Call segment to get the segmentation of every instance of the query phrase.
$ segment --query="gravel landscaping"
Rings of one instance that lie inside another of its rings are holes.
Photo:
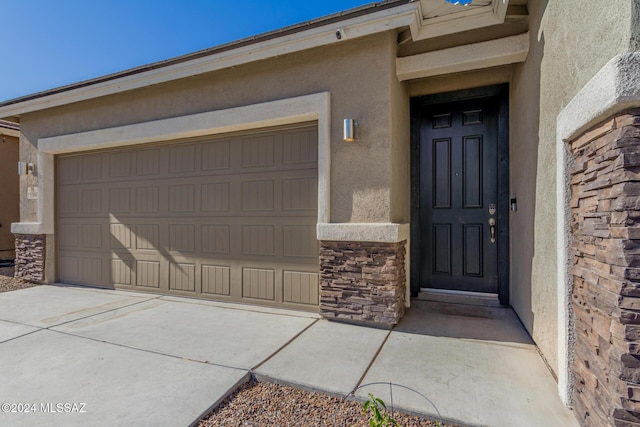
[[[14,267],[0,267],[0,293],[5,292],[37,286],[38,284],[26,281],[20,279],[14,278]]]
[[[199,423],[199,427],[219,427],[272,426],[288,426],[292,427],[307,426],[327,427],[334,426],[368,426],[368,416],[362,411],[362,403],[353,401],[346,401],[341,404],[341,399],[318,393],[314,393],[291,387],[262,382],[250,381],[242,386],[215,409],[212,414]],[[425,427],[438,426],[435,422],[404,414],[394,413],[393,418],[397,421],[398,426],[409,427]],[[443,427],[456,427],[446,423]]]

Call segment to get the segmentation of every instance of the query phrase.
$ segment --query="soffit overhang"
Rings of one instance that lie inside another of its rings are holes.
[[[442,0],[387,0],[308,22],[225,45],[144,66],[11,100],[0,103],[0,119],[15,121],[23,114],[91,99],[175,80],[313,48],[340,43],[372,34],[409,28],[412,40],[416,41],[503,23],[510,0],[476,0],[470,6],[452,5]],[[339,30],[342,37],[336,37]]]
[[[509,0],[475,0],[470,4],[462,6],[453,4],[439,0],[420,0],[416,2],[416,11],[417,17],[411,27],[411,33],[414,41],[426,39],[502,23],[506,16]]]

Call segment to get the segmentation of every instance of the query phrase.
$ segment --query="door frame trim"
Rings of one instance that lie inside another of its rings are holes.
[[[420,289],[420,270],[419,265],[421,258],[420,242],[421,234],[419,223],[420,189],[420,148],[419,143],[420,131],[418,111],[426,107],[438,104],[484,98],[496,98],[498,102],[498,185],[498,204],[497,208],[498,230],[498,295],[501,305],[509,305],[510,292],[509,279],[510,274],[509,203],[509,84],[496,85],[436,94],[416,97],[410,99],[411,130],[411,241],[410,252],[411,256],[410,279],[411,296],[416,297]]]

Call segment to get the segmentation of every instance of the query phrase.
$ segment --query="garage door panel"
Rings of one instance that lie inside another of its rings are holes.
[[[317,130],[314,126],[252,134],[227,136],[61,156],[57,158],[57,214],[58,276],[61,281],[134,289],[222,300],[251,302],[263,305],[318,309],[318,243],[316,235],[317,207]]]
[[[242,212],[268,211],[273,211],[275,203],[274,200],[274,180],[268,179],[260,180],[246,181],[242,182],[241,192],[242,202]]]
[[[133,174],[133,159],[134,153],[130,152],[117,152],[109,154],[108,158],[109,166],[109,178],[131,178]]]
[[[80,177],[82,181],[99,180],[103,178],[102,173],[103,158],[98,154],[94,155],[84,156],[81,161],[81,168]]]
[[[156,176],[160,174],[160,148],[155,148],[151,149],[143,149],[135,152],[136,161],[135,165],[136,165],[135,175],[138,177],[145,177]]]
[[[135,225],[135,243],[136,241],[135,250],[149,251],[150,250],[155,251],[161,247],[160,240],[160,224],[156,223],[141,223]]]
[[[169,224],[169,250],[173,252],[182,252],[192,253],[196,251],[196,226],[192,224]]]
[[[317,239],[316,228],[311,225],[286,225],[282,227],[283,253],[283,257],[307,257],[311,258],[316,257],[319,251],[319,244]]]
[[[200,189],[201,211],[208,214],[213,213],[227,214],[229,212],[231,204],[230,197],[230,182],[226,181],[222,182],[217,182],[200,184]]]
[[[61,223],[58,228],[58,237],[59,247],[65,249],[77,250],[80,249],[80,224],[72,223]]]
[[[81,279],[82,283],[101,285],[106,282],[103,278],[103,261],[102,257],[98,256],[83,256],[81,259]]]
[[[283,133],[282,163],[285,165],[302,165],[306,164],[310,167],[314,167],[318,160],[317,141],[317,133],[302,131],[291,131]]]
[[[181,184],[177,185],[169,185],[169,213],[186,213],[193,214],[195,211],[196,202],[195,197],[196,192],[194,184]]]
[[[60,280],[67,283],[78,284],[87,284],[101,286],[109,286],[111,282],[110,267],[110,261],[107,254],[102,252],[72,251],[67,251],[57,259],[61,270]]]
[[[230,296],[230,274],[231,270],[229,266],[223,265],[202,264],[201,276],[202,292],[207,294],[225,296]]]
[[[316,273],[284,270],[283,273],[283,301],[289,303],[311,305],[319,305],[319,275]]]
[[[130,217],[165,217],[186,216],[191,217],[230,216],[259,216],[267,212],[288,216],[304,216],[315,217],[317,209],[317,178],[309,175],[309,171],[292,171],[283,176],[275,176],[274,172],[252,174],[249,179],[237,177],[227,177],[214,180],[210,177],[182,178],[169,181],[143,182],[130,183],[127,188],[121,183],[109,183],[102,189],[90,188],[81,192],[72,188],[61,190],[58,197],[61,205],[58,217],[80,217],[113,215],[119,218]]]
[[[132,206],[134,205],[133,198],[133,193],[130,188],[126,187],[118,187],[114,188],[108,188],[109,200],[108,204],[109,208],[109,212],[115,214],[128,214],[132,212]]]
[[[70,252],[67,252],[65,255],[59,256],[58,262],[59,272],[59,280],[69,283],[80,283],[81,278],[80,271],[80,256]]]
[[[284,211],[303,210],[313,211],[315,213],[317,210],[317,200],[318,196],[317,191],[317,177],[302,177],[300,178],[288,178],[282,180],[282,195],[283,203],[282,208]]]
[[[98,214],[102,213],[102,189],[97,188],[93,189],[82,190],[80,193],[80,211],[83,215],[90,214]]]
[[[195,292],[196,288],[196,263],[170,263],[169,268],[169,280],[168,284],[170,290],[186,291],[191,292]]]
[[[173,175],[196,172],[196,144],[181,144],[179,145],[174,145],[169,147],[169,156],[170,161],[169,166],[169,174]]]
[[[258,136],[254,136],[244,137],[241,142],[242,146],[242,168],[252,168],[260,166],[275,166],[275,153],[276,139],[277,135],[260,135]]]
[[[253,299],[275,301],[275,270],[271,269],[250,268],[246,267],[242,269],[242,296],[246,299]]]
[[[80,163],[81,159],[78,157],[64,157],[58,159],[58,165],[57,182],[61,184],[72,184],[77,182],[79,177],[80,169]]]
[[[275,228],[273,225],[255,224],[243,225],[242,230],[242,255],[255,255],[272,256],[276,254],[275,235]]]
[[[132,249],[131,226],[130,224],[123,224],[118,223],[114,224],[110,224],[110,249],[113,251],[126,251],[128,252]]]
[[[231,224],[201,224],[201,251],[206,254],[230,254],[231,248],[230,240],[231,230]]]
[[[135,199],[135,203],[136,213],[159,213],[160,207],[160,190],[159,186],[147,186],[136,188]]]
[[[59,216],[68,216],[80,213],[79,212],[80,202],[80,195],[78,190],[72,189],[67,190],[59,192],[59,200],[61,207],[59,210]]]
[[[217,171],[229,169],[231,164],[230,153],[230,140],[222,140],[224,141],[206,142],[201,145],[201,171]]]
[[[103,229],[102,224],[88,223],[86,224],[82,224],[80,228],[81,235],[82,249],[103,249]]]
[[[138,259],[136,262],[136,286],[141,287],[160,289],[161,285],[160,281],[161,277],[161,265],[160,261]]]
[[[119,286],[125,286],[129,287],[134,285],[133,276],[134,278],[134,273],[133,269],[134,261],[133,259],[111,259],[111,281],[114,285]]]

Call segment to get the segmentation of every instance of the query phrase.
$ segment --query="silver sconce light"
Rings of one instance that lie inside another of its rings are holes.
[[[34,174],[35,170],[35,165],[32,163],[22,162],[18,162],[18,175],[21,175]]]
[[[356,132],[355,132],[358,125],[358,123],[353,119],[344,119],[344,121],[343,138],[345,142],[351,142],[355,141],[356,137]]]

